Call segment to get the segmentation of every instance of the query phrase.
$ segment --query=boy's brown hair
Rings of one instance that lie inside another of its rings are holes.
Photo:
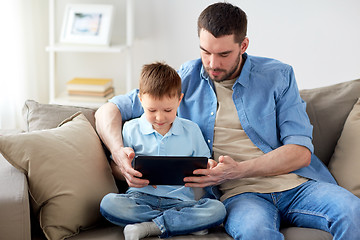
[[[148,94],[155,98],[160,99],[165,96],[171,97],[178,96],[180,99],[181,93],[181,79],[175,69],[164,63],[160,62],[156,62],[151,64],[147,64],[143,66],[140,77],[139,90],[140,95],[144,94]]]

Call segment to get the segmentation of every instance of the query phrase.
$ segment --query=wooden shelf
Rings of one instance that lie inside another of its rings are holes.
[[[72,106],[76,106],[92,108],[96,109],[106,103],[107,102],[89,102],[91,101],[83,102],[70,100],[66,92],[63,92],[50,101],[50,104],[68,105]]]

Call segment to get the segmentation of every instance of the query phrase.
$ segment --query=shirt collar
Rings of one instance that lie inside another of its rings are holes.
[[[142,114],[142,115],[139,120],[140,126],[140,130],[142,134],[147,135],[151,134],[156,132],[153,128],[151,124],[147,121],[145,114]],[[179,117],[176,117],[172,125],[172,126],[166,135],[178,135],[183,134],[183,130],[181,122],[178,118]]]
[[[209,81],[210,80],[208,75],[204,68],[204,66],[202,63],[201,68],[200,75],[201,79],[203,79]]]
[[[249,84],[249,78],[251,66],[251,60],[249,58],[247,53],[244,53],[242,56],[243,61],[245,61],[245,62],[242,68],[240,75],[236,81],[235,82],[234,86],[238,83],[245,87],[247,87]]]

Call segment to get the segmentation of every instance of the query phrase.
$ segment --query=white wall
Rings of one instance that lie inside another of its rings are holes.
[[[360,1],[355,0],[230,0],[230,2],[242,8],[248,14],[248,36],[250,40],[250,45],[247,52],[252,55],[264,56],[278,59],[293,66],[298,83],[300,89],[319,87],[350,80],[360,78]],[[199,46],[197,34],[197,19],[202,10],[218,0],[134,0],[135,40],[132,52],[133,57],[132,88],[137,87],[139,74],[143,64],[155,61],[164,61],[177,69],[185,61],[199,57]],[[58,53],[57,62],[58,89],[65,89],[65,82],[76,76],[93,77],[110,77],[114,78],[117,94],[126,93],[126,64],[124,55],[114,54],[101,54],[75,53]],[[114,45],[125,41],[125,0],[57,0],[57,40],[60,32],[64,10],[66,3],[95,3],[114,4],[116,9],[112,39]],[[41,66],[47,66],[47,57]],[[48,96],[42,96],[38,99],[48,99]],[[46,91],[42,95],[49,95]],[[43,89],[45,84],[40,85]]]
[[[319,87],[360,78],[360,1],[356,0],[228,0],[247,12],[249,21],[248,34],[250,41],[249,54],[276,58],[293,66],[300,89]],[[199,57],[199,51],[196,25],[197,17],[204,8],[217,0],[133,0],[135,8],[135,44],[132,52],[134,65],[132,87],[137,87],[139,73],[142,65],[149,62],[162,60],[177,68],[185,61]],[[14,76],[18,73],[25,75],[28,83],[22,85],[26,91],[18,100],[17,106],[22,106],[22,99],[30,98],[45,103],[49,100],[48,83],[48,53],[44,51],[48,41],[48,1],[40,0],[18,0],[16,4],[23,2],[20,6],[26,10],[27,14],[17,11],[20,16],[14,16],[25,21],[23,34],[26,44],[19,47],[26,56],[14,56],[15,52],[6,44],[2,44],[4,56],[11,54],[20,61],[28,62],[27,66],[22,68],[17,67]],[[100,75],[104,77],[115,75],[116,87],[122,89],[119,93],[125,93],[126,64],[123,56],[102,54],[98,54],[94,60],[93,55],[87,53],[77,54],[61,53],[57,59],[60,84],[64,87],[66,81],[72,78],[76,74],[83,74],[82,69],[90,76]],[[117,9],[112,40],[116,43],[125,41],[125,0],[56,0],[59,5],[57,24],[57,40],[61,26],[65,3],[107,3],[116,5]],[[17,112],[17,116],[21,116],[21,107],[12,106],[13,110],[0,112],[3,119],[13,119],[13,112]],[[5,56],[2,67],[9,68],[9,61]],[[15,81],[12,75],[9,80],[4,74],[4,68],[0,73],[5,77],[1,82],[8,80]],[[16,87],[16,94],[9,93],[14,97],[20,94]],[[8,27],[14,26],[14,22],[10,22]],[[76,64],[82,64],[81,68]]]
[[[259,0],[231,0],[230,2],[242,8],[248,14],[248,36],[250,40],[248,54],[276,58],[289,64],[294,67],[298,83],[300,89],[318,87],[360,78],[360,1],[356,0]],[[134,52],[134,80],[133,87],[137,87],[137,80],[142,64],[162,59],[177,69],[184,61],[199,57],[199,51],[196,25],[197,17],[206,6],[217,1],[203,0],[135,0],[135,7],[135,32],[136,38]]]

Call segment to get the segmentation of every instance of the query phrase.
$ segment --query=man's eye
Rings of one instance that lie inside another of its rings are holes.
[[[221,57],[225,57],[229,56],[229,53],[223,53],[225,54],[220,54]]]

